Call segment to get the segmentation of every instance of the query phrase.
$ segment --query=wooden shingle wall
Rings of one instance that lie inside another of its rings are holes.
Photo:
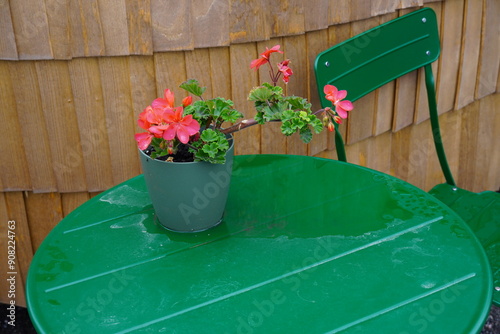
[[[249,90],[266,79],[267,72],[249,70],[249,64],[266,48],[280,43],[295,72],[286,88],[287,93],[307,97],[319,109],[319,102],[314,82],[313,61],[319,52],[360,32],[424,6],[432,7],[438,15],[442,42],[442,55],[434,65],[444,142],[455,177],[460,186],[473,191],[496,190],[500,187],[500,24],[500,3],[496,0],[395,1],[269,0],[201,0],[174,1],[152,0],[24,0],[14,1],[0,0],[0,131],[2,135],[0,175],[0,244],[4,255],[8,220],[16,221],[17,255],[20,277],[25,280],[31,258],[46,235],[65,215],[96,194],[140,173],[140,169],[134,135],[137,115],[167,88],[172,88],[179,102],[184,95],[177,85],[189,78],[196,78],[207,87],[207,96],[221,96],[233,99],[240,110],[249,118],[254,112],[246,99]],[[414,72],[357,101],[348,121],[341,127],[346,136],[348,161],[392,174],[426,190],[444,181],[432,145],[422,72]],[[329,132],[316,137],[306,146],[295,136],[287,138],[280,135],[278,126],[271,124],[260,127],[256,126],[237,134],[236,154],[270,153],[312,155],[336,159],[333,140]],[[6,301],[6,280],[0,280],[0,301]],[[24,305],[24,289],[18,285],[17,304]],[[0,261],[0,272],[7,272],[6,261]]]

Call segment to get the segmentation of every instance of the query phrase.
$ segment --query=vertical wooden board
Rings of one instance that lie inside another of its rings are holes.
[[[126,2],[127,24],[128,28],[129,54],[140,55],[151,55],[153,52],[153,48],[152,29],[150,0],[125,0]]]
[[[497,192],[500,188],[500,123],[500,94],[487,96],[479,101],[479,117],[477,148],[476,146],[477,153],[475,161],[476,172],[474,175],[474,184],[477,191],[492,190]]]
[[[286,94],[292,96],[290,95],[300,96],[306,98],[308,95],[308,90],[309,86],[308,81],[308,72],[305,64],[307,64],[306,41],[305,33],[300,35],[287,37],[283,38],[282,49],[284,52],[285,59],[290,59],[290,66],[293,70],[293,74],[289,82],[286,86]],[[286,154],[303,155],[307,155],[307,145],[303,143],[298,134],[295,134],[286,138],[287,149]]]
[[[394,111],[394,105],[396,81],[392,81],[381,87],[375,91],[375,99],[376,109],[374,122],[373,133],[376,136],[387,131],[391,130]],[[391,20],[397,18],[397,13],[391,13],[380,17],[379,25]]]
[[[102,84],[103,98],[105,110],[107,131],[108,135],[112,170],[114,184],[120,183],[140,173],[140,167],[137,155],[137,147],[134,140],[135,128],[135,122],[131,94],[129,62],[127,57],[107,57],[99,59],[99,67]]]
[[[23,110],[17,111],[13,87],[9,70],[8,62],[0,61],[0,89],[0,101],[2,101],[2,107],[0,111],[2,122],[0,122],[0,131],[3,135],[2,142],[0,146],[0,154],[2,158],[0,166],[1,173],[0,177],[3,188],[2,190],[26,190],[31,189],[31,185],[28,166],[23,143],[21,125],[18,118],[18,113],[26,112]]]
[[[414,117],[416,100],[417,80],[417,71],[413,71],[396,80],[396,85],[394,109],[394,113],[392,130],[395,132],[412,124]]]
[[[155,52],[163,51],[184,50],[189,50],[194,48],[194,42],[192,24],[192,0],[181,1],[173,0],[151,0],[151,15],[153,34],[153,47]]]
[[[456,102],[455,105],[455,109],[460,109],[466,105],[474,101],[478,68],[481,33],[482,7],[482,0],[467,0],[464,15],[464,20],[463,35],[461,55],[461,65],[459,73]]]
[[[410,129],[410,138],[408,166],[408,182],[424,190],[426,186],[426,175],[428,159],[429,155],[432,154],[431,138],[432,134],[430,130],[430,125],[426,123],[422,123],[417,125],[413,125]]]
[[[439,119],[441,131],[441,136],[447,158],[448,164],[455,179],[457,182],[459,164],[460,164],[459,160],[461,121],[461,112],[448,112],[440,116]],[[429,190],[436,185],[445,182],[444,175],[440,166],[433,139],[430,145],[426,176],[426,183],[425,190]],[[426,120],[423,124],[427,124],[430,128],[430,120]]]
[[[35,62],[31,61],[25,61],[21,62],[9,63],[10,78],[16,78],[12,82],[18,117],[21,127],[21,140],[17,140],[23,144],[28,167],[32,189],[36,192],[52,192],[57,190],[57,183],[54,172],[53,163],[49,141],[49,133],[45,124],[45,118],[41,98],[39,84]]]
[[[74,193],[65,193],[61,194],[62,214],[63,217],[65,217],[78,207],[83,204],[90,199],[89,193],[87,192],[76,192]]]
[[[423,0],[401,0],[399,4],[399,8],[403,9],[408,8],[420,6],[424,5],[423,4]]]
[[[48,22],[50,41],[53,57],[56,59],[69,59],[72,57],[70,37],[69,5],[67,1],[55,0],[45,0],[45,4]]]
[[[71,88],[71,83],[68,65],[67,61],[42,61],[36,63],[37,74],[39,82],[44,82],[40,86],[41,98],[45,121],[45,126],[48,132],[54,171],[56,178],[59,192],[81,191],[86,190],[85,171],[82,152],[79,137],[79,133],[77,120]]]
[[[269,39],[271,33],[268,9],[265,5],[267,0],[245,1],[247,0],[229,0],[229,20],[230,42],[233,43],[240,43],[263,40]]]
[[[442,6],[441,31],[441,53],[438,66],[439,70],[437,85],[437,91],[438,109],[440,114],[452,110],[454,107],[458,76],[458,72],[460,61],[460,52],[462,40],[462,28],[463,16],[464,0],[455,0],[453,1],[445,1]]]
[[[414,122],[418,124],[429,118],[429,109],[427,96],[427,92],[425,80],[425,72],[423,68],[420,68],[417,74],[417,81],[416,104],[415,109]],[[432,8],[436,13],[438,21],[438,27],[439,29],[441,14],[441,3],[432,3],[427,5],[427,7]],[[432,70],[434,77],[434,82],[438,81],[437,80],[437,76],[439,72],[438,66],[439,62],[435,61],[432,65]]]
[[[198,0],[192,8],[194,48],[198,48],[224,46],[228,46],[230,42],[230,33],[229,0]]]
[[[376,106],[375,102],[376,96],[376,92],[373,92],[365,96],[355,102],[355,109],[349,113],[347,132],[347,143],[351,144],[362,140],[372,136],[374,129],[374,121],[376,113]],[[351,32],[353,36],[357,35],[370,29],[377,26],[379,23],[379,18],[374,18],[351,23]],[[343,87],[336,87],[341,90]],[[349,98],[349,91],[347,96]]]
[[[314,71],[314,65],[317,55],[329,47],[329,41],[328,30],[320,30],[318,31],[306,33],[307,61],[304,65],[307,69],[308,73],[308,86],[309,96],[303,96],[309,99],[313,110],[317,110],[321,108],[321,105],[317,89],[315,72]],[[309,150],[308,155],[313,156],[328,148],[328,138],[327,131],[324,131],[320,134],[314,135],[312,140],[309,144]]]
[[[500,25],[498,22],[500,15],[500,2],[496,0],[485,0],[483,8],[483,18],[480,53],[480,61],[479,65],[476,92],[476,98],[479,99],[495,92],[499,75],[500,61]]]
[[[29,226],[33,251],[35,252],[48,234],[63,218],[61,200],[59,193],[42,193],[38,194],[25,192],[25,198],[26,212]]]
[[[281,123],[266,123],[261,128],[261,153],[266,154],[286,154],[286,137],[281,132]],[[271,64],[275,73],[277,70],[277,64],[285,59],[283,54],[278,53],[274,53],[269,58],[270,62],[264,65],[257,71],[258,75],[258,84],[260,85],[265,82],[271,83],[271,79],[269,73],[269,64]],[[266,41],[257,43],[257,49],[259,54],[263,52],[268,48],[269,49],[276,45],[282,45],[282,39],[277,38]],[[277,83],[283,90],[286,94],[286,86],[280,78],[279,82]],[[255,71],[250,68],[248,63],[247,68],[248,72]],[[283,46],[279,49],[283,51]]]
[[[98,0],[79,0],[70,2],[71,32],[71,38],[72,52],[74,57],[91,56],[101,56],[106,54],[104,36],[99,9],[99,5]]]
[[[260,4],[266,7],[268,12],[272,14],[270,16],[271,32],[271,37],[277,37],[304,33],[305,29],[305,21],[304,6],[310,6],[310,3],[305,3],[300,0],[268,0]]]
[[[390,170],[390,174],[399,178],[403,180],[407,180],[409,175],[409,168],[408,163],[410,155],[410,144],[411,128],[407,127],[399,131],[392,134],[391,149]]]
[[[329,16],[329,25],[335,25],[335,24],[351,22],[351,10],[352,12],[351,4],[351,0],[339,0],[335,1],[330,1],[328,10]]]
[[[476,161],[478,156],[477,152],[479,121],[479,103],[472,103],[461,109],[462,113],[460,137],[459,163],[458,178],[456,181],[460,187],[472,191],[476,191],[476,187],[474,183],[474,175],[476,172]]]
[[[363,20],[371,17],[372,16],[371,12],[372,12],[371,6],[372,8],[371,0],[352,0],[348,3],[351,7],[350,14],[350,22],[354,21]]]
[[[372,148],[373,151],[367,164],[368,167],[389,174],[391,169],[391,155],[392,137],[392,133],[388,131],[375,137],[368,139],[369,141],[373,141]]]
[[[210,56],[209,49],[196,49],[192,51],[185,51],[186,71],[186,75],[188,79],[195,79],[199,82],[202,87],[206,87],[206,90],[204,94],[204,98],[207,98],[213,95],[211,82],[210,61]]]
[[[34,253],[31,243],[31,237],[26,213],[26,209],[22,192],[9,192],[5,194],[5,201],[8,212],[8,220],[15,222],[16,259],[16,271],[18,274],[18,281],[16,285],[16,304],[19,306],[25,306],[24,287],[25,285],[29,267]]]
[[[9,60],[17,60],[18,58],[17,47],[15,37],[14,28],[13,26],[9,1],[5,0],[0,0],[0,36],[3,36],[0,40],[0,59]]]
[[[254,43],[247,43],[245,44],[235,44],[230,46],[231,78],[231,83],[232,91],[231,95],[237,109],[244,114],[245,119],[249,119],[254,117],[256,113],[252,103],[246,99],[250,90],[258,85],[258,80],[257,73],[248,67],[252,60],[258,58],[257,50]],[[245,129],[234,134],[235,140],[235,154],[239,155],[248,154],[256,154],[260,153],[260,146],[261,142],[260,131],[260,125],[256,125]]]
[[[129,55],[129,37],[127,23],[127,14],[125,0],[116,0],[112,1],[104,0],[98,0],[98,5],[104,39],[105,49],[105,55],[110,56]]]
[[[70,41],[71,53],[72,57],[81,57],[85,56],[85,47],[83,27],[81,7],[79,1],[69,1],[69,18],[70,30],[71,34]]]
[[[186,96],[186,92],[178,87],[181,83],[187,80],[185,57],[185,52],[168,52],[166,53],[155,53],[154,56],[155,73],[156,77],[157,97],[164,97],[164,90],[168,88],[173,91],[176,97],[179,98]]]
[[[137,120],[140,113],[158,97],[157,94],[155,78],[155,68],[152,56],[131,56],[129,59],[131,91],[134,114],[134,124],[136,124],[136,132],[143,132],[144,130],[137,125]]]
[[[209,48],[210,69],[211,79],[212,93],[212,97],[222,96],[228,99],[232,99],[231,90],[231,77],[230,54],[228,47],[223,47],[221,48]],[[238,109],[238,106],[235,108]]]
[[[398,2],[394,1],[378,0],[372,0],[371,5],[371,16],[376,16],[395,12],[398,7]]]
[[[305,3],[304,10],[304,17],[305,25],[304,27],[305,31],[312,31],[316,30],[325,29],[329,26],[329,0],[310,0]]]
[[[69,61],[69,68],[71,79],[71,85],[74,97],[75,110],[77,118],[83,157],[83,162],[85,167],[87,187],[88,191],[96,191],[108,189],[113,185],[113,178],[107,125],[103,99],[103,94],[100,77],[99,64],[97,58],[80,58]]]
[[[44,0],[26,0],[24,1],[10,1],[10,6],[18,52],[19,59],[51,59],[53,55],[51,50],[49,32],[49,28]]]

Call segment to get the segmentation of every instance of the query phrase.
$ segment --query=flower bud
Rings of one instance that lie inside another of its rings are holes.
[[[330,121],[328,124],[328,130],[331,132],[333,132],[335,128],[333,123]]]

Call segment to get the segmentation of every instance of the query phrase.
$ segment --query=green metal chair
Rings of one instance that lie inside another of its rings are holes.
[[[436,186],[429,192],[446,204],[465,220],[474,231],[488,254],[494,276],[493,303],[500,307],[500,193],[490,192],[474,193],[457,187],[448,164],[441,138],[436,101],[434,80],[431,64],[438,59],[440,52],[440,43],[436,15],[431,8],[423,8],[369,30],[324,51],[317,56],[315,64],[316,83],[323,108],[331,106],[331,102],[325,99],[323,89],[324,85],[331,84],[348,92],[348,99],[354,101],[391,81],[419,68],[424,67],[431,126],[436,150],[446,182]],[[335,129],[335,143],[339,160],[347,162],[343,139],[336,124]]]

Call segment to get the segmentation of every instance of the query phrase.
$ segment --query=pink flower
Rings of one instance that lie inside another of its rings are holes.
[[[189,137],[195,134],[199,131],[200,127],[199,123],[194,119],[193,119],[192,115],[182,116],[183,112],[183,107],[179,107],[171,109],[167,109],[164,114],[164,118],[166,125],[159,126],[158,128],[163,131],[163,138],[168,141],[173,139],[177,137],[179,141],[185,144],[189,142]]]
[[[151,106],[156,109],[160,109],[173,108],[174,106],[174,102],[175,98],[174,97],[174,93],[169,89],[165,89],[164,94],[164,98],[158,98],[153,101]]]
[[[150,144],[153,137],[150,132],[143,132],[145,133],[141,133],[135,134],[135,140],[137,141],[139,149],[142,150],[143,150],[147,149]]]
[[[268,63],[271,54],[275,52],[284,53],[278,49],[280,49],[280,45],[276,45],[270,49],[269,50],[266,46],[266,50],[262,53],[261,53],[259,58],[251,62],[250,68],[254,68],[256,70],[261,66],[264,64]]]
[[[287,59],[277,64],[279,72],[281,72],[283,75],[283,80],[286,84],[287,83],[289,82],[289,78],[293,73],[292,69],[287,65],[291,62]]]
[[[331,85],[324,85],[324,91],[326,99],[332,102],[338,115],[342,118],[347,118],[347,112],[353,110],[353,105],[351,101],[346,100],[342,101],[347,95],[347,91],[343,90],[339,91],[335,86]]]

